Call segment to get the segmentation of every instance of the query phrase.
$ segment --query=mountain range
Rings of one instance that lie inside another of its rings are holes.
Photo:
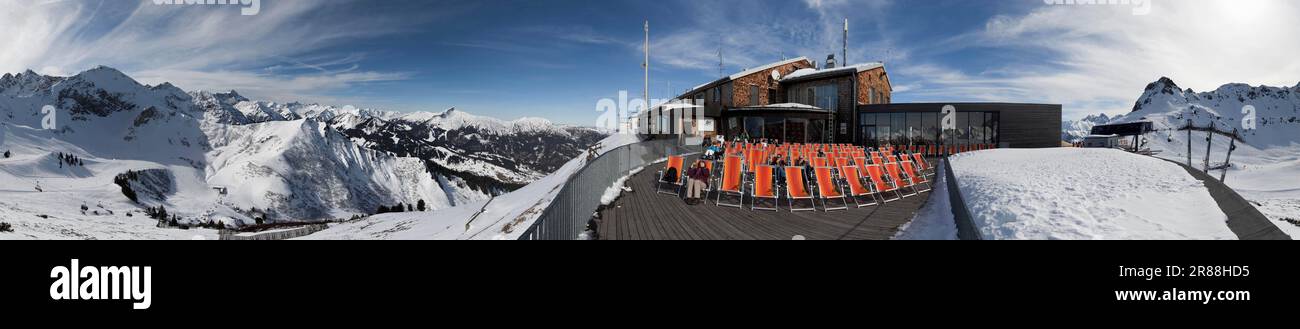
[[[13,157],[0,159],[0,194],[15,200],[35,198],[30,191],[46,196],[57,194],[71,198],[63,202],[98,203],[128,213],[147,207],[166,207],[184,223],[217,223],[232,227],[249,224],[260,218],[272,222],[341,219],[374,213],[382,206],[424,204],[431,210],[482,200],[510,191],[547,175],[607,135],[595,129],[554,124],[544,119],[526,118],[510,121],[473,115],[454,108],[439,112],[400,112],[300,103],[282,103],[249,100],[237,92],[185,91],[169,83],[145,86],[116,69],[101,66],[69,77],[44,76],[30,71],[0,76],[0,150],[11,151]],[[136,187],[156,192],[155,197],[131,201],[113,183],[117,175],[147,170],[150,184],[131,183]],[[55,216],[63,211],[38,200],[0,204],[0,212]],[[72,154],[84,160],[84,166],[63,165],[55,154]],[[53,115],[43,111],[48,105],[54,108]]]

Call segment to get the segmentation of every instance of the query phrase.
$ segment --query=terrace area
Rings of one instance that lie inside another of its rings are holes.
[[[718,192],[709,192],[705,202],[695,205],[687,205],[681,196],[655,192],[659,172],[665,163],[656,163],[629,178],[627,185],[633,192],[624,192],[620,198],[599,211],[597,238],[608,240],[785,240],[798,239],[821,240],[888,240],[898,232],[899,227],[909,222],[930,197],[930,191],[877,205],[858,208],[850,200],[848,210],[824,210],[791,212],[785,197],[778,198],[779,211],[751,210],[752,198],[745,197],[742,208],[716,206]],[[685,163],[692,163],[700,158],[696,155],[685,158]]]

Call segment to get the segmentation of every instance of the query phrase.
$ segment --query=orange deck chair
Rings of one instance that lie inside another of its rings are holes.
[[[840,210],[847,210],[847,200],[840,187],[836,184],[833,176],[831,167],[814,167],[814,175],[816,176],[818,191],[818,199],[822,201],[823,211]],[[841,205],[836,207],[830,207],[827,201],[837,198],[841,200]]]
[[[754,171],[754,178],[753,187],[751,190],[751,210],[768,210],[779,211],[778,196],[774,182],[774,167],[767,165],[758,165]],[[772,207],[760,206],[759,200],[768,199],[772,200]]]
[[[684,186],[684,179],[685,175],[683,166],[684,158],[681,156],[669,156],[664,169],[658,172],[658,182],[656,186],[657,193],[661,193],[675,195],[680,195],[682,187]],[[665,175],[669,169],[674,169],[676,173],[676,177],[671,178],[665,177]],[[668,191],[663,190],[663,185],[675,186],[675,189]]]
[[[935,168],[928,163],[921,154],[913,154],[913,160],[916,165],[918,171],[923,175],[929,177],[933,177],[935,174],[934,170]]]
[[[904,198],[917,195],[918,193],[913,181],[910,180],[910,177],[905,177],[900,167],[900,163],[889,163],[885,165],[885,173],[889,179],[895,182],[895,186],[902,192],[903,189],[909,188],[913,189],[911,193],[903,193],[902,195]]]
[[[812,163],[811,163],[814,168],[819,167],[824,167],[829,165],[829,161],[828,158],[824,157],[814,157]]]
[[[866,167],[866,172],[876,192],[880,195],[882,202],[887,202],[899,200],[903,197],[900,192],[899,194],[898,188],[893,182],[886,180],[884,172],[883,165],[875,164]],[[885,193],[893,192],[894,194],[892,198],[888,197]]]
[[[848,188],[850,198],[858,208],[880,204],[869,186],[864,184],[863,178],[857,166],[842,166],[840,169],[841,176],[843,177]],[[871,201],[861,201],[861,197],[869,197]]]
[[[914,162],[910,161],[901,162],[903,171],[907,175],[908,180],[912,182],[912,186],[914,190],[919,193],[931,191],[932,187],[925,175],[915,168]],[[922,184],[925,187],[922,189]]]
[[[744,197],[743,188],[743,165],[742,158],[737,156],[727,156],[723,162],[721,184],[717,187],[718,195],[715,205],[720,206],[729,206],[738,208],[742,207]],[[738,200],[735,204],[721,202],[721,200],[724,194],[733,194]]]
[[[862,156],[853,158],[854,164],[855,165],[859,168],[865,168],[865,166],[869,164],[866,157],[860,157]]]
[[[852,165],[851,160],[847,157],[838,157],[840,158],[835,158],[835,166],[836,168],[848,166]]]
[[[791,212],[802,211],[815,211],[815,202],[805,183],[804,172],[805,167],[797,166],[785,166],[784,170],[786,177],[786,195],[790,208]],[[796,206],[795,201],[806,200],[808,204],[807,208]]]

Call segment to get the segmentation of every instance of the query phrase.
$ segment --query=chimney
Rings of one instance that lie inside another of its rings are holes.
[[[835,55],[830,53],[827,57],[826,62],[826,69],[831,69],[836,67]]]

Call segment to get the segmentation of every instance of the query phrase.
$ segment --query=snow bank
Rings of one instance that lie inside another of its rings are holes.
[[[999,149],[961,154],[951,158],[953,170],[976,225],[985,239],[1236,239],[1226,224],[1226,215],[1219,209],[1202,182],[1195,179],[1179,166],[1159,159],[1108,149],[1057,148],[1053,149]]]
[[[936,172],[940,173],[936,177],[933,190],[929,195],[929,201],[921,208],[910,222],[899,228],[898,233],[891,239],[900,240],[958,240],[957,228],[952,209],[942,162],[940,162]]]

